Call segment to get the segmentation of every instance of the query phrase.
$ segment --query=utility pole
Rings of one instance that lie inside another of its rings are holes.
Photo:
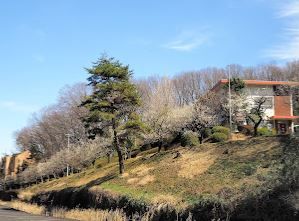
[[[229,118],[230,134],[230,139],[232,136],[232,109],[231,94],[231,73],[230,66],[228,66],[228,85],[229,101]]]
[[[65,134],[67,137],[67,147],[69,150],[70,140],[71,134]]]
[[[67,147],[69,151],[70,141],[71,134],[65,134],[67,137]],[[66,167],[67,171],[67,176],[69,176],[69,164],[67,164],[67,169]]]

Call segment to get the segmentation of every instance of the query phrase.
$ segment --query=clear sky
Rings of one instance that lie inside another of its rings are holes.
[[[135,73],[135,77],[140,78],[155,74],[162,75],[172,75],[183,71],[200,69],[210,66],[222,67],[234,62],[246,66],[255,65],[272,61],[283,62],[297,58],[299,54],[299,2],[294,0],[154,0],[113,0],[109,1],[93,0],[0,0],[0,154],[14,152],[15,148],[13,137],[13,132],[25,126],[32,113],[55,102],[58,92],[64,85],[84,81],[87,76],[83,67],[88,67],[104,52],[131,66]]]

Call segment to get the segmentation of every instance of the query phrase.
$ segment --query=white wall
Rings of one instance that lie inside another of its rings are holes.
[[[260,86],[256,85],[256,86],[247,85],[245,89],[245,93],[247,94],[247,101],[249,105],[248,109],[254,106],[254,100],[259,98],[261,97],[265,97],[270,100],[272,104],[271,107],[264,107],[266,108],[265,113],[265,120],[269,119],[270,117],[274,116],[274,95],[273,86]]]

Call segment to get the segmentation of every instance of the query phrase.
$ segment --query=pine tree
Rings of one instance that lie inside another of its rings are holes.
[[[86,100],[81,104],[89,109],[89,113],[88,118],[84,119],[86,126],[88,129],[90,138],[94,138],[98,135],[102,135],[109,133],[106,131],[112,131],[113,145],[118,155],[119,163],[119,171],[121,175],[124,171],[124,156],[120,141],[119,140],[123,131],[127,129],[127,126],[131,125],[130,130],[132,130],[132,124],[130,125],[130,116],[135,112],[137,107],[141,105],[140,97],[134,84],[129,81],[133,73],[129,68],[129,66],[125,66],[113,58],[110,58],[106,56],[102,56],[97,62],[95,62],[91,68],[86,69],[90,76],[88,79],[89,83],[93,90],[91,95],[86,98]],[[142,125],[139,125],[134,122],[134,129],[139,130]]]

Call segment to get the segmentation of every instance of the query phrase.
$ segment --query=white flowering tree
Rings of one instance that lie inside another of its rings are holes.
[[[155,88],[149,96],[148,102],[145,104],[143,116],[145,122],[150,126],[151,132],[147,136],[147,138],[152,140],[158,142],[158,152],[160,152],[162,148],[164,139],[177,132],[184,128],[188,122],[191,118],[191,107],[187,106],[179,107],[176,103],[174,92],[173,82],[167,78],[162,78]]]

